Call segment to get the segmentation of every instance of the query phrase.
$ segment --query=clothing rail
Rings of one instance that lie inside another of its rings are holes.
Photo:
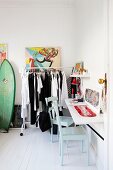
[[[41,97],[37,96],[41,93],[41,88],[44,87],[44,88],[49,89],[46,91],[50,91],[50,96],[53,95],[53,96],[58,95],[60,100],[59,99],[61,105],[60,110],[61,112],[62,110],[62,106],[64,106],[65,105],[62,98],[61,97],[61,84],[62,82],[62,86],[66,87],[66,77],[63,71],[62,80],[61,77],[61,73],[57,82],[56,81],[57,79],[54,81],[53,82],[53,77],[56,78],[58,78],[52,75],[51,74],[50,82],[45,85],[38,81],[37,83],[36,79],[37,81],[37,74],[32,74],[34,75],[29,77],[31,77],[31,80],[27,77],[31,72],[28,71],[32,71],[32,73],[38,71],[38,73],[45,71],[43,68],[50,69],[55,68],[53,69],[65,68],[69,68],[71,69],[73,67],[43,67],[42,70],[38,67],[31,67],[29,68],[24,68],[22,73],[23,85],[22,87],[24,99],[26,103],[26,107],[23,103],[24,108],[23,106],[22,110],[23,109],[21,113],[22,113],[23,122],[21,128],[20,136],[23,136],[26,125],[26,124],[30,124],[30,122],[31,121],[27,121],[26,117],[26,113],[28,113],[29,111],[30,116],[27,116],[31,119],[32,117],[33,122],[31,124],[34,123],[32,124],[36,123],[36,127],[38,124],[37,118],[39,114],[39,113],[42,108],[42,105],[40,109],[38,105],[37,107],[37,102],[40,102],[35,98],[39,99]],[[32,98],[28,100],[26,100],[27,99],[29,94],[26,91],[27,90],[33,94],[34,94]],[[68,90],[66,88],[62,88],[64,89],[62,93],[65,93],[66,99],[68,96]],[[43,100],[39,100],[42,101],[46,98],[43,96],[48,94],[46,93],[47,94],[42,94],[42,96]],[[36,113],[36,121],[35,118],[31,116],[31,114],[32,112],[35,116]],[[55,85],[56,87],[51,87],[50,85],[50,83]],[[40,85],[38,87],[39,89],[37,90],[37,86],[38,82]],[[25,91],[26,92],[27,96],[26,94],[26,99],[25,98]],[[38,78],[40,77],[40,81],[41,81],[41,77],[39,75]],[[56,89],[54,89],[58,86],[60,86]],[[57,85],[54,84],[57,83]],[[49,84],[49,86],[46,85]],[[52,88],[50,90],[50,87]],[[33,92],[30,91],[34,90],[33,91]],[[26,85],[24,84],[27,83]],[[27,84],[30,83],[29,85]],[[29,107],[27,107],[28,106],[29,104]],[[59,87],[59,91],[58,90]],[[31,101],[32,99],[32,103]],[[35,102],[35,106],[34,104]],[[35,120],[36,122],[34,122]],[[29,88],[30,87],[32,88]]]
[[[33,67],[25,68],[27,67],[19,69],[19,73],[23,73],[23,71],[29,70],[33,70],[38,69],[36,70],[40,69],[38,70],[49,69],[66,69],[64,68],[68,69],[68,68],[72,69],[74,67],[72,66],[63,66],[59,67]]]
[[[62,67],[64,66],[60,67],[35,67],[25,68],[28,69],[41,69],[46,68],[44,69],[49,69],[54,68],[52,69],[61,68],[72,68],[72,66],[68,67],[64,67],[66,66]]]

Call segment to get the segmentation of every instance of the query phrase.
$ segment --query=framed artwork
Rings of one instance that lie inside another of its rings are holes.
[[[76,63],[75,64],[75,65],[72,69],[72,74],[84,74],[82,73],[87,71],[84,69],[84,62],[78,62]]]
[[[0,65],[3,61],[3,60],[7,58],[7,44],[0,44]]]
[[[91,104],[92,105],[96,107],[99,105],[99,92],[96,91],[91,89],[86,89],[85,94],[85,100]]]
[[[35,67],[44,69],[44,67],[60,67],[61,51],[61,49],[56,47],[27,47],[29,48],[25,48],[26,64],[26,68],[28,68]]]
[[[75,64],[75,72],[79,72],[82,68],[83,70],[84,65],[83,67],[83,62],[79,62]]]

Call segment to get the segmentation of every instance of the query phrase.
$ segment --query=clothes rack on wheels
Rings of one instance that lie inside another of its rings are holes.
[[[29,88],[28,81],[28,76],[26,80],[26,76],[31,75],[29,76],[33,75],[34,80],[32,81],[31,85],[37,87],[36,92],[37,90],[38,89],[38,90],[39,93],[42,93],[39,91],[43,90],[41,88],[44,86],[41,85],[37,86],[37,84],[35,84],[37,80],[37,78],[35,80],[35,76],[36,77],[40,77],[41,73],[48,71],[53,71],[52,75],[53,74],[55,70],[57,73],[57,71],[62,72],[61,70],[64,69],[70,68],[70,69],[73,67],[45,67],[41,68],[37,67],[31,67],[29,68],[23,68],[25,69],[21,70],[22,84],[22,93],[24,100],[22,98],[22,106],[21,115],[22,115],[21,117],[23,118],[23,122],[21,128],[20,136],[23,136],[23,134],[27,124],[30,124],[30,121],[26,120],[27,115],[26,117],[27,112],[30,114],[28,115],[32,114],[30,113],[31,109],[33,112],[35,106],[32,106],[34,105],[32,102],[32,105],[31,105],[31,101],[29,101],[29,95],[34,95],[34,91],[31,93],[31,88]],[[37,119],[37,118],[39,114],[39,110],[38,112],[36,108],[35,109],[36,109],[34,113],[32,115],[36,116],[36,120],[34,120],[36,124],[36,128],[38,126]],[[36,101],[37,96],[33,96],[33,102],[35,101]],[[64,84],[62,90],[63,92],[66,87]],[[53,93],[55,94],[50,94],[53,96],[54,96],[58,93]],[[29,116],[30,120],[32,120],[32,116],[30,116]],[[45,97],[49,97],[50,96],[45,96],[43,100],[45,101]],[[46,81],[46,87],[48,83]],[[27,96],[25,99],[24,96]],[[63,72],[63,74],[65,74],[64,71]],[[34,87],[32,88],[35,90]],[[41,87],[40,88],[40,89],[39,89],[37,88]],[[58,79],[58,78],[59,77],[55,78]],[[52,90],[50,89],[49,89],[50,91]],[[59,87],[60,89],[60,84]],[[52,84],[51,86],[53,86]],[[65,79],[66,81],[66,78]],[[63,85],[63,82],[62,83]],[[68,92],[67,93],[68,95]],[[26,104],[28,105],[25,105]]]

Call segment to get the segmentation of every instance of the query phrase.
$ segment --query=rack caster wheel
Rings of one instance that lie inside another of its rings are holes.
[[[20,136],[23,136],[23,133],[20,133]]]

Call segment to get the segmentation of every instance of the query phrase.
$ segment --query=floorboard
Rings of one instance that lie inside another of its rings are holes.
[[[11,129],[10,128],[9,133],[0,133],[0,170],[76,170],[97,170],[95,166],[96,165],[88,166],[87,167],[86,154],[87,153],[81,153],[80,148],[81,145],[80,142],[70,142],[68,143],[68,147],[65,148],[64,165],[65,166],[60,166],[59,154],[58,151],[59,151],[58,146],[57,136],[54,137],[55,142],[51,143],[50,140],[50,134],[51,133],[47,132],[42,133],[39,128],[33,127],[25,130],[25,132],[24,136],[20,136],[20,130],[18,129]],[[93,162],[93,160],[90,161]]]

